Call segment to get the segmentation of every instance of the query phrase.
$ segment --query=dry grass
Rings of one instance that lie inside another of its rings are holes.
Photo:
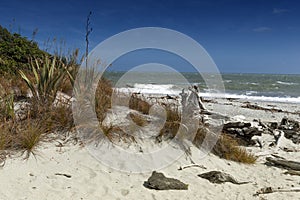
[[[75,125],[74,126],[74,122],[72,114],[72,110],[70,106],[60,105],[62,106],[53,106],[51,110],[48,110],[48,112],[43,114],[45,119],[42,122],[45,129],[51,131],[51,132],[58,131],[69,131],[73,129]]]
[[[17,149],[20,149],[23,153],[24,154],[25,152],[25,158],[28,158],[30,155],[31,154],[35,155],[35,151],[39,144],[44,138],[45,131],[46,131],[43,125],[36,121],[28,121],[21,129],[18,133],[17,135],[17,139],[16,144]]]
[[[65,77],[62,81],[62,85],[61,85],[59,90],[64,93],[70,96],[72,96],[73,90],[73,86],[71,81],[69,77]]]
[[[124,106],[128,107],[130,98],[131,98],[131,95],[130,94],[118,91],[118,89],[114,89],[113,91],[112,98],[112,104],[116,106]]]
[[[26,96],[28,88],[26,84],[19,76],[15,75],[6,75],[0,74],[0,99],[3,95],[4,94],[15,94],[15,96]],[[28,77],[31,77],[30,73],[28,72],[26,73]]]
[[[247,164],[252,164],[256,162],[257,157],[254,155],[246,151],[247,150],[239,146],[238,142],[236,140],[229,136],[224,134],[223,136],[222,134],[218,141],[213,150],[214,153],[220,157],[225,159],[234,161]]]
[[[14,101],[26,95],[27,89],[26,83],[22,81],[18,76],[14,75],[10,75],[4,76],[2,73],[0,76],[0,122],[3,122],[14,118]]]
[[[11,154],[21,152],[27,159],[31,154],[35,155],[36,149],[42,140],[49,139],[49,133],[63,133],[71,130],[74,126],[71,108],[64,106],[59,107],[52,107],[51,109],[47,109],[47,112],[37,115],[36,118],[28,118],[22,121],[17,121],[12,119],[1,123],[0,126],[1,131],[0,134],[0,153]]]
[[[8,94],[0,98],[0,122],[4,122],[10,119],[13,119],[15,115],[14,112],[14,94]]]
[[[173,106],[168,104],[163,106],[166,112],[166,121],[163,128],[161,129],[159,134],[157,137],[157,138],[160,142],[162,138],[165,139],[173,139],[176,135],[178,132],[181,122],[181,114],[180,114],[178,106]]]
[[[35,120],[28,119],[20,123],[18,123],[11,121],[4,123],[1,124],[1,128],[2,130],[0,133],[0,150],[4,151],[8,154],[14,153],[17,152],[22,152],[22,156],[25,152],[25,158],[28,158],[30,154],[36,154],[34,153],[40,141],[42,141],[44,138],[46,130],[44,129],[43,125],[41,125],[39,121]]]
[[[146,118],[142,115],[137,113],[131,113],[133,112],[129,113],[129,116],[135,124],[141,127],[143,127],[147,125],[149,123]]]
[[[140,112],[144,114],[149,114],[149,112],[151,105],[147,102],[144,100],[143,100],[136,95],[138,94],[133,93],[130,98],[129,103],[129,108]]]
[[[0,126],[1,130],[0,135],[0,151],[4,151],[8,149],[11,145],[11,142],[13,138],[12,131],[12,124],[11,124],[7,122],[6,123],[2,123]]]
[[[95,99],[95,109],[97,117],[101,124],[105,118],[106,114],[106,113],[111,107],[111,100],[113,89],[112,90],[112,85],[110,81],[104,78],[101,78],[99,82],[96,90]]]
[[[228,135],[224,134],[221,134],[216,144],[213,148],[212,153],[220,157],[221,158],[247,164],[253,164],[255,163],[257,158],[255,155],[248,152],[246,150],[239,146],[240,145],[237,140]],[[201,126],[198,130],[193,142],[195,146],[199,148],[202,145],[206,146],[205,145],[207,144],[203,144],[204,140],[204,139],[207,135],[208,134],[212,134],[209,130]],[[207,141],[208,143],[211,141]]]
[[[42,60],[32,60],[31,65],[31,70],[25,70],[16,75],[11,75],[1,74],[0,79],[0,164],[7,154],[23,153],[26,159],[35,152],[40,142],[49,137],[49,133],[64,133],[73,129],[74,125],[71,108],[70,104],[53,106],[52,104],[58,91],[70,92],[72,90],[73,80],[76,74],[77,66],[75,62],[71,62],[65,61],[56,57],[51,58],[46,57]],[[19,97],[26,96],[29,90],[33,93],[33,98],[27,100],[31,107],[24,112],[28,112],[24,119],[21,120],[14,117],[14,101],[18,101]],[[74,77],[68,76],[71,72]]]
[[[135,138],[131,135],[128,134],[123,131],[120,127],[111,125],[107,126],[105,125],[101,125],[100,127],[103,133],[111,142],[116,143],[121,142],[130,143],[135,142]]]

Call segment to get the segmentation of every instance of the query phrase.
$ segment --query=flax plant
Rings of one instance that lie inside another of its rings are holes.
[[[44,59],[37,59],[31,60],[31,68],[34,75],[34,81],[27,76],[24,71],[20,70],[19,69],[19,73],[24,81],[25,81],[30,90],[32,94],[33,105],[38,109],[34,111],[39,111],[40,108],[48,108],[52,104],[56,97],[57,93],[61,86],[63,78],[67,75],[67,71],[66,66],[62,61],[56,57],[52,58],[45,56]]]

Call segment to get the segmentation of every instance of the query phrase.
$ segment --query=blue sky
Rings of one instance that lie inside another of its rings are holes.
[[[0,0],[0,25],[32,39],[32,32],[38,28],[38,32],[34,39],[41,47],[45,47],[45,43],[49,39],[57,38],[58,44],[61,39],[66,43],[65,50],[77,47],[84,53],[85,39],[85,21],[89,11],[93,12],[91,19],[91,26],[93,30],[90,36],[90,49],[94,48],[98,43],[115,34],[129,29],[141,27],[162,27],[176,30],[190,36],[201,44],[212,57],[221,72],[233,73],[273,73],[300,74],[300,2],[295,0],[216,0],[189,0],[181,1],[162,0],[158,1],[142,0],[127,1],[117,0],[102,1],[80,0],[47,1],[41,0],[37,1],[31,0]],[[186,71],[190,70],[185,61],[163,52],[153,51],[144,51],[125,56],[116,61],[116,68],[126,70],[144,62],[158,62],[171,65],[177,70]]]

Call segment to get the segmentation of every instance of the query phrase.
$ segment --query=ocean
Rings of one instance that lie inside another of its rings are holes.
[[[136,92],[156,94],[164,94],[175,95],[180,93],[183,88],[187,88],[192,85],[197,85],[200,89],[200,95],[204,97],[219,96],[230,98],[245,99],[261,101],[283,102],[300,103],[300,75],[266,74],[221,74],[225,90],[222,94],[218,94],[207,87],[206,83],[198,73],[186,72],[177,73],[169,72],[105,72],[104,76],[112,81],[115,88],[126,89]],[[205,79],[214,79],[215,75],[205,75]]]

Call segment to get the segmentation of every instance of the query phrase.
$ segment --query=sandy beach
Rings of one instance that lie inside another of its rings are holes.
[[[278,192],[253,196],[257,191],[264,187],[281,188],[300,188],[300,176],[286,175],[284,169],[265,165],[265,158],[272,154],[296,161],[300,161],[300,146],[292,144],[291,140],[286,140],[285,146],[294,146],[299,152],[286,152],[279,149],[266,146],[262,148],[254,147],[247,147],[248,151],[255,153],[258,157],[256,164],[248,165],[222,159],[214,155],[210,154],[203,159],[198,159],[199,151],[196,147],[191,148],[193,162],[205,168],[194,167],[178,170],[180,168],[191,164],[190,160],[183,156],[168,166],[157,171],[164,173],[165,176],[175,178],[189,185],[187,190],[178,191],[174,190],[162,191],[150,190],[142,185],[152,173],[127,173],[107,167],[92,156],[80,142],[74,145],[72,140],[63,144],[63,140],[57,140],[50,143],[44,143],[39,146],[35,156],[30,156],[28,160],[24,160],[20,157],[14,156],[7,159],[4,166],[0,170],[0,198],[8,200],[13,199],[82,199],[86,200],[101,199],[145,199],[149,200],[170,199],[248,199],[287,199],[294,200],[299,198],[299,192]],[[259,119],[266,122],[271,121],[279,121],[285,116],[300,121],[300,105],[295,104],[262,102],[249,102],[253,104],[268,108],[282,109],[284,112],[275,112],[245,108],[240,107],[248,102],[241,100],[215,99],[204,104],[208,109],[247,121],[253,121],[253,119]],[[196,175],[212,170],[216,170],[228,173],[240,181],[249,181],[249,184],[238,185],[228,182],[220,184],[214,184]],[[284,113],[285,111],[297,113],[299,114]]]
[[[300,1],[243,1],[239,0],[221,1],[196,0],[184,1],[175,0],[171,1],[153,0],[149,1],[23,1],[1,0],[0,7],[0,200],[206,200],[300,200],[300,31]]]

